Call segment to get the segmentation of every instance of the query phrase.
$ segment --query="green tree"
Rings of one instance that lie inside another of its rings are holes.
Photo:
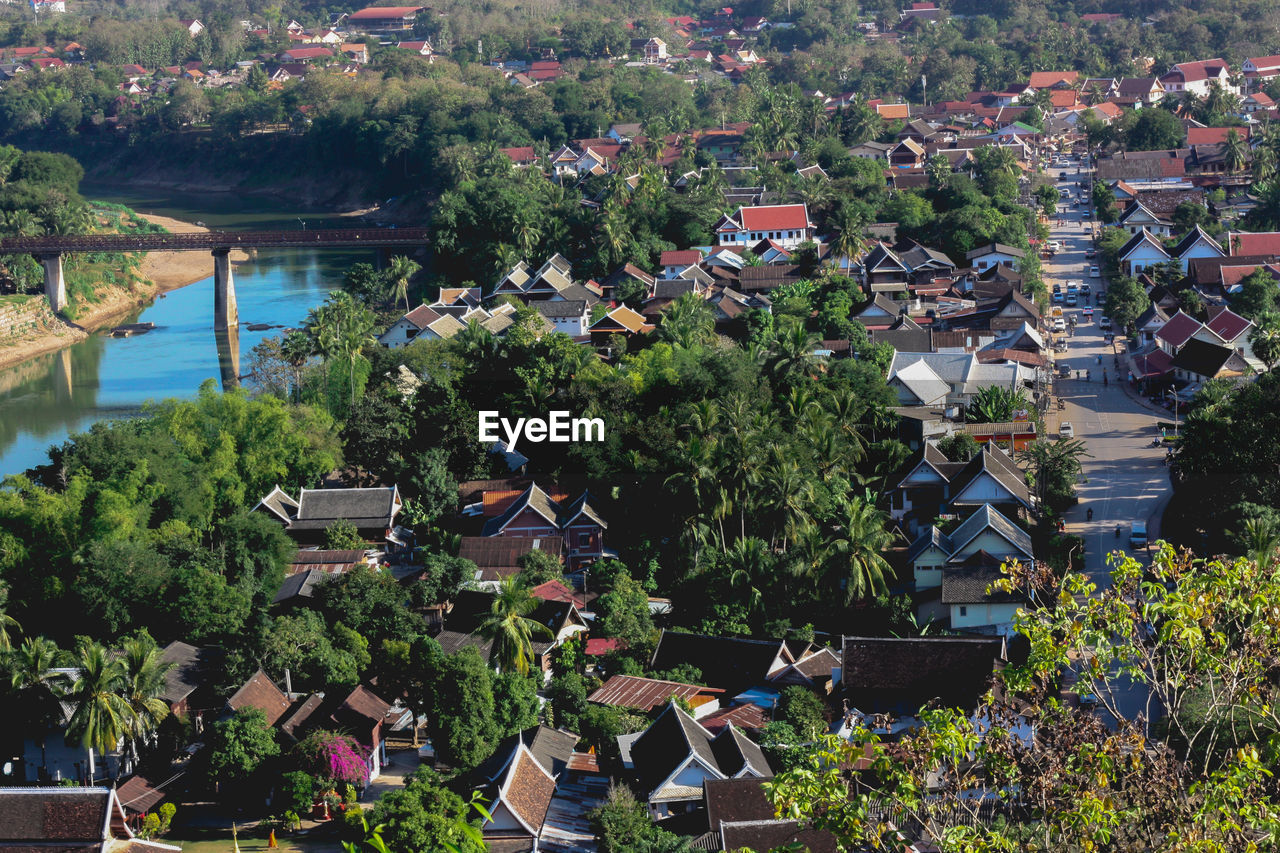
[[[1134,278],[1127,276],[1113,278],[1107,291],[1104,305],[1107,314],[1119,330],[1127,332],[1138,318],[1150,305],[1150,300],[1141,284]]]
[[[324,548],[331,550],[361,550],[367,547],[367,543],[353,523],[345,519],[338,519],[325,528],[324,535]]]
[[[406,853],[484,853],[486,847],[468,821],[471,816],[468,804],[445,786],[444,781],[431,769],[423,767],[408,777],[403,787],[391,789],[378,800],[372,811],[371,822],[381,828],[381,836],[389,850]]]
[[[1125,147],[1132,151],[1162,150],[1176,148],[1184,141],[1186,135],[1180,119],[1169,111],[1161,109],[1144,109],[1127,114],[1134,117],[1130,121],[1127,116],[1123,134]]]
[[[710,342],[714,335],[714,320],[705,300],[699,294],[687,293],[677,298],[664,312],[657,332],[659,339],[687,349],[704,345]]]
[[[1040,439],[1028,445],[1019,455],[1032,478],[1037,496],[1042,506],[1058,512],[1075,502],[1075,487],[1083,470],[1081,459],[1091,457],[1081,439],[1060,439],[1056,440]]]
[[[137,758],[140,744],[149,739],[169,713],[168,705],[160,697],[166,690],[166,674],[175,664],[162,661],[160,649],[150,636],[144,633],[123,642],[120,660],[122,664],[123,696],[126,709],[127,735],[132,753]]]
[[[247,799],[251,784],[269,761],[279,755],[280,747],[263,711],[256,708],[243,708],[231,717],[214,723],[210,728],[208,748],[208,765],[209,781],[217,785],[226,797]]]
[[[1266,312],[1256,316],[1254,328],[1249,332],[1249,342],[1254,355],[1262,361],[1268,371],[1272,370],[1275,364],[1280,361],[1280,314],[1273,312]]]
[[[655,826],[649,818],[643,805],[637,801],[629,788],[623,785],[613,785],[604,804],[593,810],[589,816],[593,830],[598,840],[600,853],[677,853],[691,849],[687,841]]]
[[[403,301],[405,306],[405,311],[409,310],[408,292],[410,279],[420,271],[421,265],[404,256],[393,256],[386,272],[386,278],[389,284],[389,295],[392,302]]]
[[[937,447],[951,462],[966,462],[981,451],[981,446],[973,436],[964,432],[954,432],[937,442]]]
[[[1258,268],[1240,281],[1239,290],[1228,295],[1228,300],[1231,310],[1247,318],[1251,319],[1277,310],[1277,280],[1264,269]]]
[[[824,707],[822,701],[812,691],[804,687],[794,685],[783,689],[779,696],[773,718],[787,724],[803,741],[812,741],[826,732],[828,727],[824,715]]]
[[[493,600],[490,613],[485,616],[477,630],[479,634],[492,642],[491,662],[502,671],[513,671],[522,676],[528,676],[533,655],[532,646],[533,637],[548,637],[552,634],[544,625],[528,617],[542,604],[522,582],[518,574],[504,577]]]
[[[550,581],[563,581],[565,576],[563,560],[557,556],[536,548],[518,558],[517,563],[520,569],[519,576],[520,582],[529,589]]]
[[[833,517],[834,534],[830,540],[829,585],[837,588],[847,605],[859,599],[887,593],[887,583],[892,574],[892,569],[883,555],[892,540],[886,528],[887,518],[870,500],[850,494],[839,503]]]
[[[649,606],[648,596],[644,589],[626,573],[620,573],[615,577],[612,589],[600,597],[599,604],[601,616],[600,627],[604,636],[617,638],[629,648],[642,647],[650,643],[655,630]]]
[[[56,669],[62,662],[63,654],[52,641],[44,637],[27,637],[18,648],[0,658],[7,680],[7,702],[18,732],[33,739],[41,748],[41,765],[46,766],[46,736],[63,718],[62,701],[72,688],[73,682],[66,672]]]
[[[494,716],[502,728],[501,738],[537,726],[540,707],[537,691],[540,681],[537,675],[531,677],[512,672],[498,673],[493,678]]]
[[[124,669],[119,660],[112,657],[106,648],[95,642],[86,640],[81,642],[76,651],[75,661],[78,673],[66,698],[74,709],[68,724],[68,735],[78,740],[85,749],[90,751],[90,768],[94,766],[93,753],[101,756],[114,752],[130,729],[130,709],[122,693],[126,689]]]
[[[468,769],[475,767],[491,755],[501,734],[501,728],[495,717],[491,672],[473,647],[466,647],[453,655],[440,657],[436,673],[434,707],[428,723],[432,741],[441,759],[453,767]]]
[[[1249,147],[1236,130],[1230,129],[1226,133],[1223,145],[1224,162],[1229,174],[1235,174],[1244,170],[1249,158]]]
[[[966,421],[972,423],[1006,423],[1014,420],[1018,412],[1030,411],[1031,406],[1022,390],[996,386],[988,386],[979,390],[965,410]]]

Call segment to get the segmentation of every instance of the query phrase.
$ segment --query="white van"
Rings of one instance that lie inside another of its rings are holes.
[[[1146,521],[1136,521],[1132,523],[1129,539],[1129,544],[1131,548],[1136,549],[1140,548],[1145,550],[1149,547]]]

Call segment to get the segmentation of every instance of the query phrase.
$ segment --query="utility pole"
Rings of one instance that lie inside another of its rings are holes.
[[[922,74],[920,79],[922,84],[922,106],[927,107],[927,80],[926,75]]]

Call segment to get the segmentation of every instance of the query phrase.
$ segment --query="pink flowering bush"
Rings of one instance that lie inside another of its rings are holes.
[[[349,736],[330,731],[319,730],[312,733],[297,745],[295,752],[302,769],[329,785],[349,784],[359,786],[365,785],[368,780],[367,750]]]

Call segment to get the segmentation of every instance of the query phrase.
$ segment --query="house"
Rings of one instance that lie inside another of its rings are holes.
[[[1144,229],[1150,232],[1153,236],[1163,238],[1170,236],[1173,226],[1171,221],[1159,217],[1148,208],[1140,201],[1135,200],[1129,204],[1119,218],[1117,226],[1125,230],[1131,235],[1135,235]]]
[[[645,316],[624,305],[614,309],[591,325],[589,332],[593,344],[599,345],[604,343],[613,335],[620,335],[627,337],[651,333],[656,326],[645,321]]]
[[[980,550],[1000,560],[1024,562],[1034,560],[1033,546],[1028,533],[989,504],[981,504],[977,510],[949,533],[944,533],[935,525],[931,525],[918,536],[907,551],[906,560],[912,571],[916,590],[926,590],[941,586],[944,569],[962,565]]]
[[[1169,321],[1169,316],[1157,303],[1153,302],[1148,308],[1135,322],[1136,333],[1142,346],[1155,343],[1155,334]]]
[[[988,445],[967,462],[950,462],[932,442],[926,442],[905,466],[905,472],[890,490],[890,516],[912,530],[931,522],[944,512],[966,513],[977,507],[991,505],[1014,517],[1034,509],[1034,499],[1026,483],[1024,473],[1005,450]]]
[[[1160,241],[1144,228],[1131,237],[1117,253],[1122,273],[1129,276],[1136,276],[1144,270],[1161,263],[1166,263],[1172,260],[1168,252]]]
[[[1198,384],[1217,378],[1235,379],[1253,372],[1241,354],[1230,348],[1194,338],[1185,343],[1173,358],[1171,366],[1174,376],[1179,379]]]
[[[665,680],[624,675],[611,675],[608,680],[587,697],[588,701],[607,706],[629,708],[645,714],[677,697],[691,706],[695,719],[702,718],[720,709],[719,696],[725,692],[719,689]]]
[[[12,737],[11,745],[16,751],[11,753],[15,758],[12,774],[15,781],[44,785],[77,783],[89,784],[106,779],[115,779],[134,771],[132,760],[122,739],[106,753],[84,747],[80,739],[68,734],[74,708],[70,703],[62,702],[59,712],[44,731],[29,731]],[[79,669],[58,667],[50,670],[50,675],[74,681],[81,675]],[[0,810],[0,826],[4,813]]]
[[[541,551],[559,560],[563,559],[564,541],[562,536],[528,537],[499,537],[463,536],[460,541],[459,558],[473,562],[477,568],[475,582],[494,582],[520,571],[520,558],[533,551]]]
[[[418,13],[425,11],[424,7],[406,7],[385,6],[381,7],[369,7],[350,14],[346,20],[351,29],[372,33],[391,33],[405,31],[412,29]]]
[[[553,331],[562,332],[576,339],[586,337],[590,323],[590,311],[586,300],[562,300],[558,301],[540,300],[532,303],[532,307],[550,323]]]
[[[163,648],[160,659],[163,666],[171,665],[166,671],[164,689],[159,696],[174,714],[185,715],[192,709],[201,707],[209,698],[205,693],[214,674],[213,664],[218,652],[212,648],[199,648],[180,641],[173,641]]]
[[[1173,256],[1177,258],[1182,271],[1186,273],[1189,268],[1190,261],[1194,259],[1211,258],[1222,258],[1227,256],[1221,246],[1197,224],[1182,237],[1178,244],[1171,250]]]
[[[521,147],[502,148],[498,151],[508,157],[514,166],[520,168],[526,168],[535,165],[538,161],[538,157],[533,146],[519,146]]]
[[[1018,264],[1025,256],[1025,252],[1017,248],[998,243],[991,243],[972,250],[966,253],[966,258],[976,270],[981,272],[999,264],[1004,264],[1010,267],[1016,268]]]
[[[650,670],[664,672],[683,665],[692,667],[702,673],[701,680],[712,687],[724,689],[726,696],[731,698],[750,688],[779,683],[799,683],[819,687],[829,675],[830,660],[823,656],[822,649],[811,644],[785,642],[771,639],[752,639],[671,632],[664,630],[650,662]]]
[[[399,41],[395,46],[396,49],[410,52],[419,56],[428,57],[433,54],[433,49],[429,41],[423,40]]]
[[[1223,59],[1216,58],[1211,60],[1180,63],[1173,65],[1167,73],[1161,76],[1159,80],[1166,93],[1180,95],[1185,92],[1202,98],[1209,93],[1211,84],[1216,82],[1224,91],[1235,93],[1236,89],[1230,83],[1230,67]]]
[[[595,838],[583,817],[605,802],[608,796],[609,778],[600,773],[597,756],[573,751],[579,735],[560,729],[537,726],[512,735],[500,742],[490,757],[470,775],[471,785],[482,795],[488,814],[480,829],[487,849],[497,851],[536,850],[575,850],[594,849]]]
[[[412,711],[401,708],[393,711],[393,704],[384,700],[363,685],[359,685],[344,698],[330,717],[336,728],[351,735],[368,754],[366,759],[370,782],[381,776],[381,769],[388,764],[384,727],[389,729],[398,724],[412,725],[413,719]]]
[[[313,46],[308,47],[293,48],[280,54],[280,60],[287,62],[307,62],[334,57],[334,51],[327,47]]]
[[[642,48],[643,58],[646,63],[656,63],[664,61],[668,58],[667,43],[659,37],[652,37],[644,41]]]
[[[474,647],[485,660],[490,660],[493,641],[480,633],[482,619],[491,612],[494,595],[485,591],[465,589],[454,594],[451,609],[445,619],[441,631],[435,638],[447,654],[452,654],[467,646]],[[571,637],[587,631],[587,624],[573,602],[544,600],[526,617],[544,627],[545,631],[537,632],[531,637],[534,662],[549,677],[551,665],[551,653]]]
[[[1031,73],[1027,88],[1036,91],[1043,89],[1074,89],[1080,77],[1079,71],[1039,71]]]
[[[995,585],[1003,578],[1002,565],[1007,561],[980,549],[959,565],[949,565],[942,570],[940,603],[948,612],[951,630],[1012,636],[1014,623],[1019,611],[1027,607],[1030,601],[1028,595],[1020,589],[1002,590]]]
[[[403,316],[378,337],[378,342],[389,349],[398,349],[404,347],[417,340],[444,340],[452,337],[465,329],[465,325],[449,314],[441,313],[424,303]]]
[[[699,265],[704,258],[703,251],[696,249],[687,250],[666,250],[661,253],[659,264],[663,269],[661,276],[664,279],[675,279],[680,278],[682,273],[690,267]]]
[[[889,150],[888,157],[890,166],[896,168],[918,168],[923,165],[925,157],[925,149],[921,144],[910,138],[905,138],[898,141],[894,147]]]
[[[593,507],[591,494],[585,491],[574,501],[561,505],[535,484],[530,484],[501,514],[489,519],[483,527],[482,535],[488,537],[503,537],[534,538],[546,536],[561,536],[567,544],[566,566],[569,573],[576,572],[604,556],[603,536],[608,524]]]
[[[982,364],[974,353],[935,353],[895,353],[888,371],[888,384],[897,391],[900,406],[960,406],[966,404],[971,397],[984,387],[1024,388],[1035,379],[1035,370],[1016,364]]]
[[[386,543],[401,544],[395,537],[395,518],[403,506],[397,486],[365,488],[302,489],[296,501],[277,486],[254,507],[254,511],[263,511],[284,525],[285,531],[300,542],[318,542],[323,540],[326,529],[339,520],[351,523],[368,542],[376,544]]]
[[[759,747],[731,725],[714,736],[671,701],[649,728],[639,735],[623,735],[618,738],[625,768],[633,771],[652,818],[657,820],[694,811],[702,800],[702,784],[708,780],[751,777],[768,778],[774,774]]]
[[[1139,106],[1151,105],[1159,101],[1165,95],[1165,89],[1158,78],[1121,78],[1116,87],[1116,95],[1117,99]]]
[[[806,204],[790,204],[749,207],[740,207],[736,213],[724,216],[716,226],[715,230],[719,245],[753,245],[763,240],[771,240],[786,248],[794,248],[814,237],[815,226],[809,217]]]
[[[868,141],[848,149],[849,155],[857,158],[888,161],[889,152],[895,147],[895,143],[884,143],[873,141]]]
[[[1280,231],[1262,232],[1250,232],[1230,231],[1227,236],[1226,247],[1230,256],[1271,256],[1280,255]]]
[[[0,788],[0,851],[46,851],[58,853],[180,853],[181,847],[137,838],[130,828],[121,793],[113,787],[8,787]]]
[[[225,703],[230,713],[236,713],[244,709],[253,708],[260,710],[264,713],[268,725],[275,726],[291,708],[291,701],[262,670],[258,669]]]
[[[971,711],[992,684],[997,667],[1005,657],[1005,641],[997,637],[949,637],[877,638],[846,636],[843,640],[842,682],[845,696],[852,707],[865,714],[886,713],[901,717],[914,715],[927,703],[937,700],[944,706]]]
[[[189,34],[193,38],[197,37],[206,30],[204,26],[198,19],[191,19],[189,20],[180,20],[179,23]]]
[[[1180,349],[1200,331],[1202,324],[1197,320],[1179,310],[1154,333],[1154,339],[1158,346],[1170,356],[1176,356]]]
[[[1268,82],[1280,76],[1280,55],[1271,55],[1267,56],[1245,58],[1242,64],[1242,72],[1248,88],[1253,91],[1260,90]]]
[[[803,850],[809,853],[836,853],[839,849],[834,835],[825,830],[801,827],[798,821],[779,819],[760,778],[748,776],[721,780],[706,780],[703,784],[705,809],[710,833],[721,840],[718,849],[726,851],[750,850],[760,853],[776,850]]]

